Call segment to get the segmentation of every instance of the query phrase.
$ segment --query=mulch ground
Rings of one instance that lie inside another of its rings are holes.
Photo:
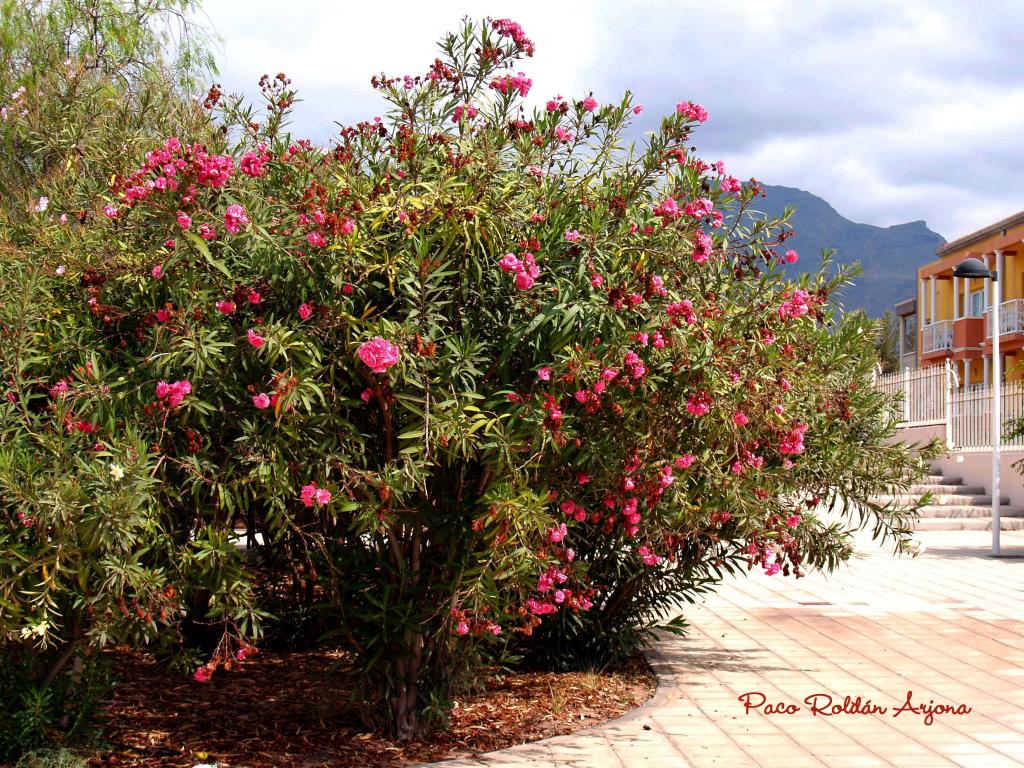
[[[574,673],[528,672],[513,674],[496,670],[486,676],[483,690],[458,700],[446,729],[425,742],[397,743],[361,727],[340,678],[326,672],[340,658],[337,653],[322,650],[286,655],[265,652],[247,661],[240,671],[216,673],[211,681],[201,685],[178,673],[162,670],[140,652],[116,652],[115,668],[119,682],[105,708],[104,748],[95,754],[90,765],[129,768],[189,768],[198,763],[218,763],[221,768],[297,768],[389,766],[462,757],[578,730],[618,717],[652,696],[655,677],[639,657],[612,671]]]

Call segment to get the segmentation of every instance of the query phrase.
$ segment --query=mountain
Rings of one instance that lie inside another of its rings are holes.
[[[788,205],[796,209],[790,221],[796,234],[785,242],[785,249],[796,249],[800,255],[800,261],[787,269],[793,274],[816,268],[822,248],[836,249],[835,260],[844,263],[859,262],[864,272],[837,298],[846,310],[865,309],[870,317],[879,317],[901,300],[916,297],[916,268],[935,259],[935,250],[947,242],[942,236],[929,229],[924,221],[915,221],[888,227],[881,227],[850,221],[837,212],[829,203],[813,194],[796,188],[763,184],[762,189],[766,196],[757,198],[750,208],[773,217],[780,216]]]

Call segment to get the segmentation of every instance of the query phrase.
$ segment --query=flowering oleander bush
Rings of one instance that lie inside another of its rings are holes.
[[[845,525],[822,514],[829,507],[902,542],[907,516],[868,499],[919,466],[907,448],[888,445],[894,404],[870,388],[875,328],[860,317],[837,318],[831,298],[850,272],[786,282],[779,265],[798,256],[785,247],[786,225],[748,213],[760,192],[690,149],[695,128],[709,117],[701,105],[682,100],[641,148],[623,143],[640,106],[628,95],[613,102],[556,96],[534,111],[523,105],[534,84],[523,70],[534,46],[515,22],[489,19],[446,38],[424,74],[372,80],[392,108],[386,116],[343,129],[328,149],[294,138],[284,130],[294,93],[284,74],[261,81],[267,107],[259,113],[213,88],[205,101],[227,128],[218,139],[171,135],[157,141],[92,204],[96,223],[70,229],[73,252],[49,235],[59,210],[31,219],[24,236],[54,311],[35,322],[51,348],[3,364],[14,395],[3,429],[44,431],[80,466],[78,510],[101,509],[109,493],[138,495],[116,517],[148,546],[120,536],[116,558],[136,558],[138,582],[105,585],[108,613],[119,622],[117,595],[131,595],[134,631],[187,645],[200,624],[218,632],[193,674],[200,683],[251,653],[263,615],[235,533],[244,525],[248,554],[288,579],[294,599],[316,611],[319,630],[355,655],[369,715],[406,739],[443,715],[453,689],[486,656],[507,648],[566,665],[624,652],[675,602],[690,598],[737,565],[794,575],[811,566],[832,566],[850,554]],[[42,616],[28,598],[37,577],[11,581],[6,598],[23,606],[5,636],[18,636]],[[51,528],[23,528],[13,490],[4,489],[10,529],[44,551],[59,546]],[[54,616],[47,628],[64,639],[73,628]],[[173,605],[151,603],[174,585]],[[91,592],[67,585],[68,600]]]

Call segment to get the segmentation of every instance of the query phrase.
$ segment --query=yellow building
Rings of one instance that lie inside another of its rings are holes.
[[[952,361],[962,386],[990,383],[992,330],[988,319],[992,297],[992,281],[979,279],[960,279],[953,275],[954,268],[967,257],[975,257],[985,262],[989,269],[997,271],[1000,308],[1000,348],[1006,380],[1024,379],[1024,210],[1014,215],[950,242],[936,251],[938,259],[918,269],[918,294],[916,299],[898,304],[897,313],[901,315],[901,347],[907,328],[907,320],[916,318],[917,364],[923,367]]]

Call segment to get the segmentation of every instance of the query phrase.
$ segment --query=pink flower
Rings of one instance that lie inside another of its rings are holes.
[[[502,270],[507,273],[518,273],[524,268],[516,255],[512,253],[506,253],[499,262],[499,265]]]
[[[786,525],[790,528],[794,528],[798,526],[801,520],[801,515],[795,514],[788,517],[786,521]]]
[[[381,337],[374,337],[362,343],[359,347],[357,353],[362,362],[366,365],[375,373],[383,373],[399,361],[399,350],[398,346]]]
[[[710,395],[706,391],[702,391],[688,397],[687,410],[691,415],[700,417],[709,413],[712,402]]]
[[[228,315],[232,314],[236,308],[234,302],[230,300],[220,300],[215,303],[215,307],[220,314]]]
[[[658,564],[662,561],[662,557],[651,552],[651,550],[646,546],[640,546],[637,550],[637,552],[641,557],[645,565],[649,566],[653,566]]]
[[[576,242],[579,240],[580,236],[579,232],[575,230],[570,230],[565,232],[565,240],[571,242]]]
[[[808,428],[807,424],[797,422],[783,439],[780,446],[780,454],[797,455],[803,453],[805,449],[803,439]]]
[[[517,289],[525,291],[533,287],[535,283],[535,278],[526,272],[519,272],[515,278],[515,285]]]
[[[521,96],[526,97],[532,85],[532,80],[521,72],[514,76],[508,74],[494,78],[490,83],[490,87],[506,95],[513,92],[518,91]]]
[[[255,348],[260,348],[266,343],[266,339],[259,334],[253,329],[248,329],[247,334],[247,338],[250,345]]]
[[[165,323],[169,321],[170,317],[169,313],[165,309],[161,309],[156,311],[156,318],[158,322]]]
[[[537,370],[537,376],[540,380],[545,381],[550,381],[552,372],[550,367],[545,366]]]
[[[641,114],[644,110],[644,106],[642,105],[635,105],[632,110],[635,115],[637,115]]]
[[[151,277],[155,279],[160,279],[163,274],[163,269],[162,265],[158,264],[151,269]]]
[[[223,187],[234,170],[233,159],[228,155],[207,156],[203,153],[198,157],[199,165],[197,180],[200,185],[213,188]]]
[[[355,221],[350,218],[346,218],[340,227],[340,231],[344,234],[351,234],[355,229]]]
[[[594,274],[591,278],[591,282],[592,286],[596,288],[601,286],[604,282],[604,278],[598,274]]]
[[[477,114],[477,108],[473,105],[467,102],[466,104],[457,106],[454,111],[452,122],[457,124],[464,116],[468,119],[474,118]]]
[[[369,388],[364,389],[360,396],[364,402],[368,402],[374,394],[374,389],[367,387]]]
[[[106,217],[111,220],[117,218],[119,214],[119,209],[112,204],[108,204],[103,208],[103,212]]]
[[[270,156],[261,148],[260,154],[250,151],[245,153],[242,157],[239,164],[239,168],[242,173],[253,178],[257,178],[265,175],[266,171],[264,166]]]
[[[254,306],[259,304],[262,299],[261,295],[258,291],[250,290],[247,296],[247,299],[250,304]]]
[[[330,502],[332,495],[327,489],[318,488],[315,482],[302,487],[300,496],[302,503],[307,507],[325,505]]]
[[[212,671],[209,667],[204,665],[197,668],[193,673],[193,677],[196,682],[205,683],[211,679],[212,675]]]
[[[460,635],[466,635],[469,631],[469,625],[464,621],[460,621],[456,628],[456,633]]]
[[[306,238],[309,244],[314,247],[324,247],[328,243],[322,233],[314,230],[309,233]]]
[[[696,458],[693,454],[688,454],[676,458],[673,463],[678,469],[685,469],[690,467],[695,462]]]
[[[300,318],[304,321],[308,319],[312,315],[313,311],[309,303],[304,303],[299,306],[298,311]]]
[[[168,405],[172,409],[178,407],[186,396],[190,394],[192,390],[192,384],[187,380],[181,380],[170,384],[164,381],[158,382],[156,386],[156,395],[159,400],[167,399]]]
[[[178,224],[182,229],[187,230],[191,228],[192,224],[192,218],[187,214],[183,212],[179,212],[177,215],[176,220]]]
[[[713,242],[711,237],[703,231],[699,231],[696,236],[696,240],[693,253],[691,257],[694,262],[700,264],[707,262],[712,252]]]
[[[679,101],[676,106],[677,114],[685,116],[687,120],[702,123],[706,121],[709,116],[707,110],[701,105],[687,101]]]
[[[548,529],[548,540],[553,543],[561,542],[567,534],[567,527],[564,522],[559,524],[559,526]]]
[[[586,111],[590,112],[597,108],[598,104],[597,100],[596,100],[591,97],[587,97],[582,101],[583,107]]]
[[[784,293],[783,295],[786,300],[779,306],[778,313],[781,319],[791,319],[798,318],[805,315],[810,312],[812,299],[809,293],[802,289],[795,289],[791,295]]]
[[[215,229],[207,223],[204,223],[199,226],[199,233],[202,239],[207,241],[211,241],[217,238],[217,234]]]
[[[742,412],[736,412],[733,416],[733,421],[736,426],[741,427],[746,426],[749,422],[749,418]]]
[[[798,255],[797,251],[793,250],[788,250],[784,256],[785,261],[790,264],[796,263],[798,260]]]
[[[666,225],[672,220],[679,218],[682,214],[675,199],[670,197],[665,199],[658,204],[652,207],[652,211],[655,215],[660,216]]]
[[[269,396],[264,393],[260,393],[252,397],[252,401],[255,407],[259,409],[265,409],[269,407],[271,402]]]
[[[232,234],[237,234],[241,228],[249,224],[250,222],[244,209],[241,205],[236,203],[228,206],[224,213],[224,219],[225,229]]]

